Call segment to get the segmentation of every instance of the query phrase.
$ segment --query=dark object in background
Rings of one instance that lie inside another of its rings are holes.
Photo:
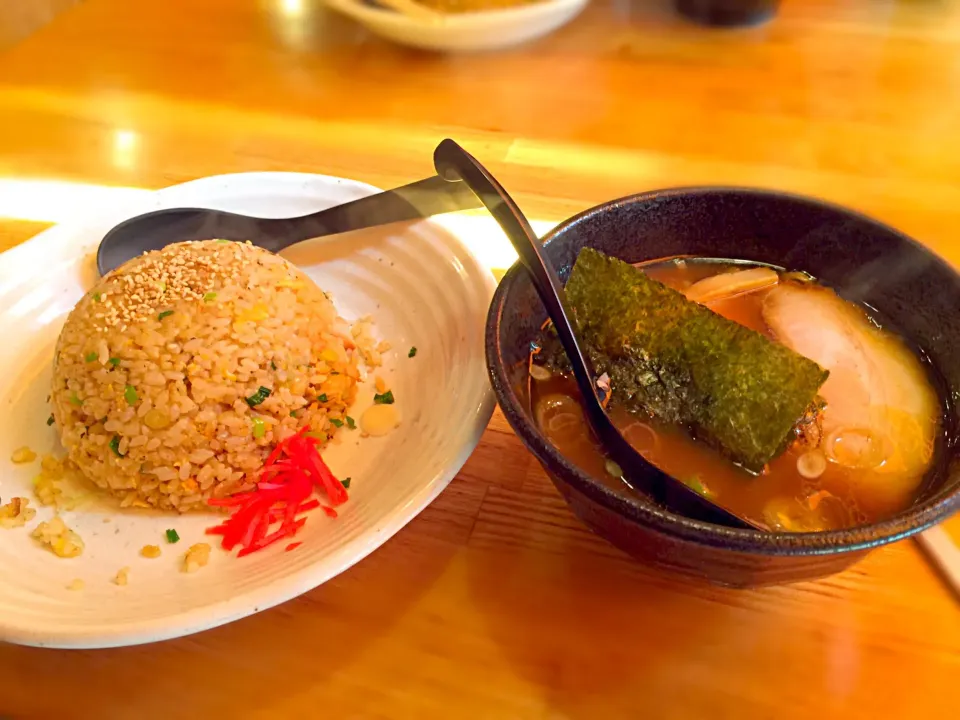
[[[780,0],[675,0],[675,6],[681,15],[702,25],[724,27],[733,27],[755,25],[769,20],[776,14]]]

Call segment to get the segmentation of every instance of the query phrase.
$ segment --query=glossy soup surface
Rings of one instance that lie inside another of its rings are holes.
[[[685,429],[665,425],[645,416],[635,416],[613,403],[608,409],[612,418],[631,443],[652,463],[732,510],[774,530],[807,531],[842,528],[872,522],[892,515],[913,503],[932,457],[933,439],[940,413],[936,398],[919,363],[898,339],[883,331],[879,346],[906,364],[923,385],[924,402],[916,417],[909,417],[911,436],[924,446],[913,453],[912,462],[902,462],[895,451],[885,460],[865,462],[862,447],[850,445],[871,436],[858,426],[830,436],[828,453],[824,438],[800,437],[757,476],[730,462],[713,449],[691,438]],[[635,492],[616,475],[616,466],[605,460],[586,425],[574,379],[537,365],[531,371],[531,397],[538,424],[554,445],[585,471],[622,493]],[[643,265],[648,275],[681,292],[695,293],[690,286],[702,279],[751,267],[726,261],[687,260],[667,260]],[[704,302],[713,311],[777,340],[764,318],[764,303],[773,286]],[[836,399],[838,389],[854,385],[843,381],[847,368],[836,367],[833,384],[820,389]],[[843,451],[855,446],[861,454],[851,463]],[[780,284],[799,281],[781,273]],[[859,310],[849,306],[859,319],[869,322]],[[823,412],[824,417],[833,410],[829,404]],[[872,324],[867,332],[881,333]],[[837,402],[835,413],[845,412]],[[830,294],[834,302],[846,304]]]

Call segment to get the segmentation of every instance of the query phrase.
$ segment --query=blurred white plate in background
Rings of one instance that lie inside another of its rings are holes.
[[[426,50],[446,52],[471,52],[503,49],[536,39],[552,32],[570,21],[582,11],[589,0],[548,0],[507,9],[442,15],[438,20],[410,15],[374,6],[362,0],[326,0],[329,7],[350,17],[366,27],[370,32],[396,43]]]

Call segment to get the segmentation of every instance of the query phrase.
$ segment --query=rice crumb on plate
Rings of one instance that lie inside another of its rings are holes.
[[[144,557],[152,559],[157,558],[161,556],[161,550],[159,546],[155,545],[146,545],[141,548],[140,554]]]
[[[207,543],[198,543],[191,546],[186,553],[183,560],[182,571],[188,573],[192,573],[207,565],[209,561],[211,550],[211,546]]]
[[[60,510],[73,510],[91,493],[85,488],[85,482],[75,466],[68,459],[61,460],[50,454],[46,454],[41,461],[41,472],[33,479],[34,487],[34,492],[41,505],[48,506],[54,506]]]
[[[386,435],[400,425],[399,413],[394,404],[375,404],[365,410],[360,419],[360,425],[363,437],[370,436],[377,437]]]
[[[4,505],[0,506],[0,527],[10,529],[24,526],[26,522],[32,520],[36,514],[36,510],[29,507],[29,499],[24,497],[14,497],[9,502]]]
[[[71,591],[82,591],[85,587],[85,582],[81,579],[78,578],[71,581],[65,588]]]
[[[37,454],[28,447],[27,446],[23,446],[13,451],[11,457],[11,461],[15,464],[23,464],[31,462],[37,458]]]
[[[128,583],[128,576],[130,568],[128,567],[122,567],[117,573],[113,581],[116,585],[121,586],[126,586]]]
[[[60,516],[54,516],[50,521],[42,522],[35,528],[31,534],[42,545],[48,547],[56,556],[64,558],[74,558],[82,554],[85,546],[80,536],[66,525]]]

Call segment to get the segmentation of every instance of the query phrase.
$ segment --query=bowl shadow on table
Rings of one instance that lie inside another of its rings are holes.
[[[38,717],[52,716],[54,708],[63,709],[63,697],[83,698],[84,717],[128,719],[131,705],[138,707],[137,717],[215,717],[226,707],[244,709],[246,715],[271,712],[283,705],[275,692],[264,692],[265,670],[272,681],[283,678],[282,697],[318,696],[328,679],[349,667],[400,619],[445,569],[456,548],[452,544],[430,539],[429,551],[424,553],[422,537],[414,548],[404,532],[345,573],[295,600],[236,622],[192,636],[149,645],[88,652],[82,659],[75,653],[0,644],[0,695],[3,709],[18,717],[32,712]],[[38,690],[45,687],[42,678],[58,676],[58,696],[47,701]]]
[[[638,689],[655,682],[662,668],[694,646],[722,635],[729,622],[722,615],[729,607],[713,605],[718,612],[715,617],[704,616],[704,590],[717,594],[723,590],[668,575],[635,562],[590,532],[572,516],[539,468],[531,468],[528,477],[539,475],[532,493],[529,479],[520,495],[527,502],[540,504],[543,513],[502,534],[495,528],[484,530],[482,514],[471,543],[480,547],[470,554],[467,572],[470,597],[483,617],[485,629],[511,667],[524,680],[538,687],[547,704],[562,717],[580,717],[589,710],[612,710],[621,698],[635,697]],[[697,624],[678,627],[684,618],[698,618]]]
[[[739,697],[737,718],[767,711],[788,696],[797,716],[823,708],[824,698],[815,691],[845,690],[831,700],[835,709],[852,703],[851,688],[863,680],[849,675],[857,665],[862,606],[856,599],[886,589],[860,567],[833,579],[749,590],[722,587],[641,564],[592,533],[575,518],[540,468],[531,464],[522,489],[512,495],[516,514],[522,504],[532,509],[506,527],[509,510],[481,512],[469,546],[466,592],[480,615],[485,632],[514,675],[532,686],[556,717],[628,717],[642,710],[648,717],[718,717],[717,698]],[[490,488],[485,504],[504,502],[510,491]],[[857,671],[870,678],[878,669],[867,662]],[[800,665],[785,676],[784,666]],[[756,687],[767,689],[751,698]]]
[[[466,486],[447,490],[484,491],[465,545],[455,564],[463,561],[462,601],[477,620],[475,633],[491,646],[459,659],[469,675],[471,662],[497,692],[544,704],[527,715],[572,718],[627,717],[687,718],[756,717],[803,717],[829,710],[829,717],[846,717],[849,712],[880,717],[907,717],[917,690],[916,676],[890,677],[890,658],[916,638],[930,637],[951,607],[931,570],[918,563],[910,543],[872,555],[846,572],[817,581],[746,590],[718,586],[637,562],[593,533],[575,517],[538,463],[527,455],[516,435],[496,431],[506,423],[497,413],[477,458],[463,469]],[[489,465],[500,457],[512,460],[497,476]],[[892,617],[882,616],[883,606],[902,609]],[[947,676],[949,669],[931,662],[931,668]],[[935,644],[951,646],[948,638]]]
[[[805,713],[865,711],[892,717],[874,688],[889,672],[889,656],[863,653],[864,641],[884,645],[892,638],[922,637],[936,626],[937,608],[948,606],[931,571],[916,562],[910,546],[873,555],[844,573],[818,581],[745,590],[718,586],[638,562],[594,534],[574,516],[541,467],[525,453],[518,437],[501,433],[497,456],[515,459],[497,478],[487,470],[480,479],[489,482],[464,552],[464,595],[478,617],[479,633],[489,640],[505,677],[497,683],[510,688],[522,682],[524,698],[535,697],[549,708],[548,717],[747,717],[766,716],[803,717]],[[874,626],[878,603],[905,604],[912,609],[880,628]],[[907,703],[912,692],[909,682],[886,679],[896,704]],[[722,715],[715,703],[737,697],[736,714]],[[505,422],[498,413],[491,427]]]

